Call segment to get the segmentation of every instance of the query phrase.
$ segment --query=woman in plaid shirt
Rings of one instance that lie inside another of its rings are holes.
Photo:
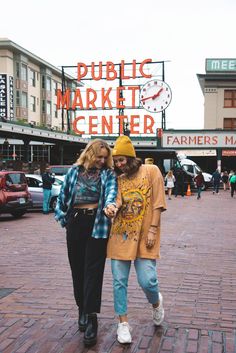
[[[112,169],[112,160],[111,151],[107,143],[99,138],[90,142],[86,147],[75,164],[68,172],[66,176],[59,195],[55,212],[55,219],[61,223],[62,227],[66,227],[68,256],[72,274],[75,301],[79,309],[79,318],[78,322],[80,331],[84,331],[84,344],[87,346],[95,345],[97,338],[97,315],[100,311],[103,276],[106,256],[107,239],[110,228],[110,219],[114,214],[116,209],[117,183],[115,175]]]

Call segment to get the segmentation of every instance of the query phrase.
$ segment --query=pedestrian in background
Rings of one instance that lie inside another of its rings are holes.
[[[230,170],[229,175],[229,188],[231,192],[231,187],[230,180],[231,176],[235,173],[234,172],[233,170]]]
[[[128,322],[127,303],[127,296],[128,280],[132,260],[133,260],[139,284],[142,288],[149,302],[152,306],[152,314],[154,325],[160,325],[164,318],[163,298],[159,290],[156,265],[156,259],[160,257],[160,222],[161,212],[166,209],[166,205],[163,178],[158,167],[155,165],[142,164],[141,160],[136,158],[136,153],[131,141],[128,136],[121,136],[116,140],[113,151],[113,158],[115,169],[118,175],[118,189],[117,206],[119,210],[113,222],[108,244],[107,255],[111,260],[113,279],[114,305],[115,312],[119,317],[117,333],[117,340],[121,343],[131,343],[132,339]]]
[[[98,324],[97,319],[97,313],[100,313],[101,304],[102,286],[106,255],[107,241],[111,222],[108,217],[114,216],[117,192],[117,183],[115,174],[112,169],[112,160],[111,151],[108,145],[105,141],[98,139],[94,139],[88,144],[74,165],[67,173],[58,198],[55,213],[55,219],[60,222],[63,227],[66,226],[67,245],[68,255],[73,280],[74,296],[78,309],[79,318],[78,319],[79,330],[84,332],[84,345],[89,346],[96,345]]]
[[[177,197],[179,193],[183,198],[184,196],[184,184],[185,178],[183,170],[179,168],[178,167],[175,171],[174,175],[176,180],[175,185],[174,194],[175,192],[175,197]]]
[[[234,171],[230,178],[229,183],[230,181],[231,193],[231,197],[235,196],[234,195],[234,191],[236,191],[236,174]]]
[[[196,177],[195,175],[194,181],[196,182],[197,192],[197,199],[200,199],[201,197],[202,187],[203,189],[204,183],[204,178],[201,171],[198,171]]]
[[[50,171],[49,167],[46,167],[45,171],[42,175],[42,179],[43,197],[43,214],[48,214],[50,210],[51,191],[53,183],[55,182],[55,178],[50,172]]]
[[[172,191],[175,185],[175,180],[176,180],[172,170],[169,170],[165,178],[165,182],[167,187],[168,195],[168,199],[171,200]]]
[[[228,187],[229,183],[229,176],[227,170],[225,170],[222,175],[221,178],[223,183],[223,187],[224,191],[226,191]]]
[[[221,178],[221,176],[218,169],[217,168],[213,174],[212,173],[213,189],[213,195],[214,193],[218,194],[219,193],[219,189]]]

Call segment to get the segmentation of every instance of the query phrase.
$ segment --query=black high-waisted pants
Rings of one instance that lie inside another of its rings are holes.
[[[96,215],[85,215],[77,214],[78,210],[74,209],[71,213],[66,229],[67,229],[67,244],[68,254],[72,275],[75,301],[80,310],[88,314],[91,313],[99,313],[101,305],[102,285],[106,255],[107,239],[98,239],[91,237],[91,235]]]

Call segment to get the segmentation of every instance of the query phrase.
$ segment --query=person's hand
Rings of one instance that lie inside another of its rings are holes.
[[[151,248],[155,245],[156,239],[156,233],[152,232],[154,231],[149,230],[149,231],[146,238],[146,247],[150,249]]]
[[[115,216],[118,209],[117,208],[114,204],[109,204],[105,209],[104,207],[104,212],[107,217],[110,218],[116,217]]]

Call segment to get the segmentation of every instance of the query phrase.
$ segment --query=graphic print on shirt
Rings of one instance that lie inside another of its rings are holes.
[[[90,203],[94,203],[98,202],[100,194],[101,186],[101,178],[100,176],[101,172],[100,170],[95,168],[91,168],[90,170],[84,170],[83,169],[81,173],[79,173],[77,182],[76,187],[75,201],[73,202],[76,204]]]
[[[128,222],[132,222],[137,220],[142,217],[145,209],[145,199],[140,190],[129,190],[123,194],[122,203],[121,213],[124,220]]]
[[[143,217],[148,206],[150,202],[150,188],[149,183],[147,177],[130,179],[122,179],[118,181],[121,192],[122,198],[122,205],[120,210],[117,216],[116,222],[113,224],[111,233],[122,241],[132,240],[136,242],[138,241],[140,236]]]

